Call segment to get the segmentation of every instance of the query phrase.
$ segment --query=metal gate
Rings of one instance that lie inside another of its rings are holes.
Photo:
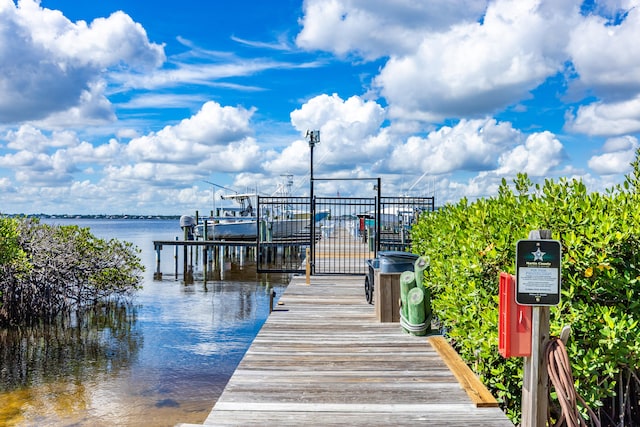
[[[269,197],[257,196],[257,203],[258,220],[256,253],[257,263],[257,272],[261,273],[270,272],[298,273],[304,271],[305,267],[303,263],[307,248],[311,247],[311,233],[312,223],[308,197]]]
[[[324,221],[319,224],[320,238],[313,249],[311,256],[313,274],[365,274],[367,265],[365,260],[376,257],[378,246],[376,235],[375,217],[378,209],[377,198],[322,198],[315,198],[315,206],[316,212],[329,213]]]
[[[378,250],[407,251],[410,247],[410,228],[422,212],[434,211],[434,197],[372,197],[368,198],[314,197],[314,204],[309,207],[309,197],[258,197],[257,208],[260,215],[257,240],[257,272],[282,272],[305,273],[306,254],[308,249],[313,274],[365,274],[368,268],[366,260],[377,257]]]

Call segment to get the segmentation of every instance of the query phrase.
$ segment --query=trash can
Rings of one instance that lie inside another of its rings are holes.
[[[414,262],[418,259],[419,255],[411,253],[399,251],[380,251],[378,254],[380,262],[380,273],[401,273],[405,271],[414,271]]]

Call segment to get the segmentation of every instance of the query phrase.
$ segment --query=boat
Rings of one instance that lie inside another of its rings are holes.
[[[255,240],[259,235],[262,240],[293,238],[308,233],[310,226],[310,213],[296,212],[282,208],[277,212],[272,212],[268,215],[258,216],[252,203],[256,196],[253,192],[244,194],[234,194],[221,196],[223,200],[233,200],[239,207],[233,207],[219,208],[217,216],[199,219],[199,223],[195,225],[195,220],[188,223],[193,224],[193,234],[196,239],[213,240],[231,240],[240,241]],[[315,216],[317,222],[327,217],[330,212],[319,212]]]
[[[258,219],[251,200],[256,196],[252,193],[239,194],[225,195],[220,197],[224,200],[233,200],[239,207],[229,207],[219,208],[216,216],[205,218],[200,218],[194,230],[195,237],[207,240],[251,240],[256,239]]]

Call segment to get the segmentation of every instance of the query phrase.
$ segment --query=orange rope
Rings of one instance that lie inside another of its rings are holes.
[[[593,423],[598,427],[600,427],[600,422],[595,413],[591,410],[583,399],[576,393],[574,381],[566,348],[562,340],[558,338],[552,338],[546,347],[546,354],[548,375],[555,389],[562,410],[561,415],[554,426],[560,426],[565,420],[568,427],[574,427],[587,426],[578,409],[577,400],[586,408]]]

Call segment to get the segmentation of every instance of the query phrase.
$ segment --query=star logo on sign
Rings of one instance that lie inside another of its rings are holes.
[[[537,261],[543,261],[543,258],[546,253],[541,251],[539,247],[535,252],[531,252],[534,257],[534,262]]]

